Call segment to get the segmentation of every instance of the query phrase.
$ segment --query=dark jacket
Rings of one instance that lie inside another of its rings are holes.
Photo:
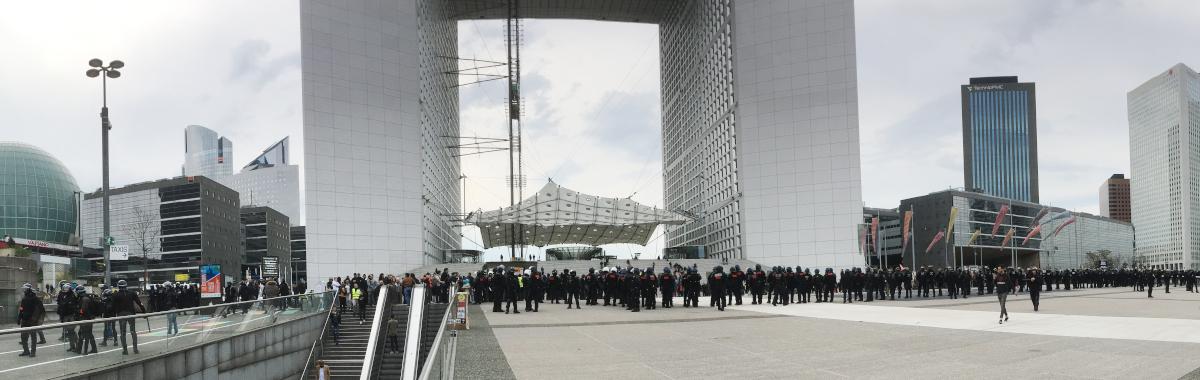
[[[145,312],[145,308],[142,304],[139,297],[131,291],[120,289],[113,296],[113,306],[115,311],[118,316],[123,316],[136,314],[140,311],[144,313]]]
[[[27,290],[20,302],[18,313],[18,321],[21,327],[29,327],[39,325],[44,317],[45,310],[39,298],[31,290]]]
[[[1012,284],[1011,279],[1007,273],[1003,272],[995,273],[994,277],[996,285],[996,291],[999,293],[1004,293],[1008,292],[1011,288]]]

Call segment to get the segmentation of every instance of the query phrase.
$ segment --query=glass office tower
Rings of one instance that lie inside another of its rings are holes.
[[[1200,269],[1200,156],[1200,89],[1200,75],[1186,65],[1178,64],[1151,78],[1127,94],[1131,170],[1130,189],[1131,219],[1137,230],[1137,254],[1142,265],[1160,269]]]
[[[964,181],[966,189],[991,195],[1035,203],[1039,201],[1038,190],[1035,83],[1019,83],[1016,76],[971,78],[970,84],[961,86],[963,127]]]

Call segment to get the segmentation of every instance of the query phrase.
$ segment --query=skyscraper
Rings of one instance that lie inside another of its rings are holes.
[[[199,125],[188,125],[185,130],[185,161],[183,169],[183,176],[203,176],[213,178],[232,175],[233,142],[225,137],[220,137],[215,131]]]
[[[1016,76],[970,78],[970,84],[961,86],[962,102],[964,168],[964,184],[967,190],[1035,203],[1039,202],[1038,188],[1035,83],[1019,83]]]
[[[304,219],[301,214],[299,191],[299,166],[289,165],[290,145],[287,136],[262,151],[264,152],[247,164],[236,174],[232,172],[232,142],[210,129],[192,124],[185,129],[185,153],[184,176],[205,176],[230,188],[241,195],[241,206],[258,206],[269,207],[285,215],[293,225],[304,225]]]
[[[1132,219],[1137,235],[1137,254],[1142,264],[1158,268],[1183,268],[1200,269],[1200,192],[1195,189],[1200,183],[1200,146],[1197,142],[1196,131],[1200,129],[1200,76],[1192,69],[1182,64],[1177,64],[1127,93],[1131,170],[1130,190]]]
[[[1113,174],[1110,178],[1104,181],[1099,190],[1100,198],[1100,210],[1101,215],[1110,218],[1127,222],[1131,221],[1130,217],[1131,213],[1130,204],[1130,180],[1125,178],[1123,174]]]

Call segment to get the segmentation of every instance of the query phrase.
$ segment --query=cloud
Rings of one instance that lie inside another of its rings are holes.
[[[271,44],[263,39],[251,39],[243,42],[233,49],[231,56],[231,67],[229,75],[230,81],[246,85],[258,90],[275,80],[291,69],[298,69],[300,65],[300,55],[298,51],[293,51],[278,57],[269,57],[268,55],[271,51]]]
[[[1125,93],[1179,61],[1200,66],[1200,51],[1180,47],[1193,45],[1200,26],[1185,15],[1200,15],[1200,2],[1146,1],[956,1],[918,0],[901,2],[864,0],[856,2],[857,47],[863,187],[865,204],[877,207],[895,207],[901,199],[962,185],[960,85],[973,76],[1014,75],[1037,84],[1040,195],[1043,203],[1093,212],[1098,208],[1098,185],[1114,173],[1128,173],[1129,157]]]

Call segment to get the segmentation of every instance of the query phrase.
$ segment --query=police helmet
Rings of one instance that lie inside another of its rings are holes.
[[[125,279],[124,281],[123,279],[118,281],[117,286],[120,288],[125,288],[127,287],[127,283]]]
[[[670,272],[670,268],[664,267],[663,269],[663,273],[665,274],[669,274]]]
[[[75,293],[79,294],[81,295],[86,293],[86,288],[82,286],[75,288]]]
[[[170,287],[172,286],[172,282],[170,281],[165,281],[162,286],[166,287]]]
[[[22,288],[26,290],[32,290],[33,287],[32,286],[30,283],[27,282],[23,284]]]

